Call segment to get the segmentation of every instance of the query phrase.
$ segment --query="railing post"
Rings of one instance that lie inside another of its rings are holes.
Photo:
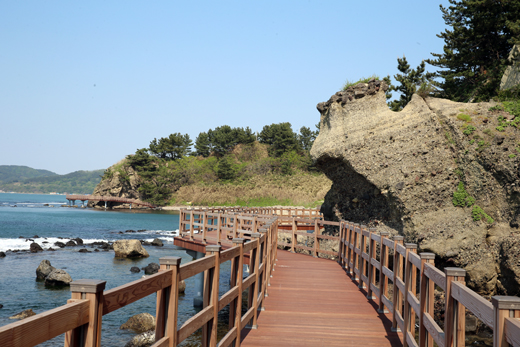
[[[359,283],[358,287],[361,289],[365,288],[367,284],[363,282],[363,278],[365,275],[366,268],[365,265],[365,259],[363,258],[363,254],[366,250],[366,242],[364,234],[363,236],[363,231],[367,229],[367,225],[361,225],[360,228],[360,244],[359,265]]]
[[[425,265],[426,263],[434,265],[435,253],[420,253],[421,261],[421,267],[420,271],[421,275],[420,284],[420,293],[419,334],[419,347],[433,347],[433,337],[428,332],[424,324],[424,313],[427,313],[433,317],[434,313],[434,287],[435,283],[424,274]]]
[[[358,253],[357,255],[356,250],[359,240],[358,234],[359,228],[359,224],[355,223],[353,227],[353,238],[352,259],[352,275],[354,280],[359,280],[356,273],[356,268],[359,268],[358,259]]]
[[[313,257],[318,257],[317,249],[319,249],[318,238],[317,236],[320,228],[319,229],[318,219],[315,219],[314,236],[314,242],[313,253]]]
[[[220,211],[218,214],[217,227],[217,241],[219,245],[221,244],[222,236],[222,229],[221,231],[222,225],[222,219]]]
[[[505,327],[505,318],[520,318],[520,297],[508,296],[493,296],[491,298],[494,311],[493,328],[493,347],[508,347],[509,345],[506,339],[504,325]]]
[[[343,250],[344,244],[344,224],[342,220],[341,219],[339,226],[339,236],[338,255],[338,262],[340,266],[344,269],[345,269],[344,258],[344,248]]]
[[[262,293],[263,293],[264,297],[264,298],[268,296],[267,291],[267,267],[269,262],[267,254],[267,247],[268,249],[267,240],[268,240],[267,231],[263,226],[259,231],[260,234],[265,236],[263,242],[260,243],[262,244],[261,251],[261,256],[263,267],[263,272],[261,278],[261,283],[259,288]],[[262,298],[261,306],[261,310],[265,309],[264,303],[266,301]]]
[[[353,262],[352,253],[353,255],[353,244],[352,246],[353,240],[353,226],[351,222],[346,221],[347,225],[347,248],[348,246],[347,253],[347,273],[350,275],[354,274],[353,273],[353,269],[351,265]]]
[[[65,346],[97,347],[101,347],[101,326],[103,311],[103,290],[105,289],[106,281],[85,279],[81,280],[70,282],[71,299],[86,299],[90,301],[89,312],[89,323],[70,331],[65,334]]]
[[[178,309],[178,286],[180,281],[179,274],[179,269],[181,261],[181,257],[167,256],[159,259],[160,269],[162,271],[172,270],[172,281],[171,286],[157,292],[156,321],[156,331],[155,338],[158,342],[163,336],[168,336],[169,340],[169,346],[177,346],[177,331]]]
[[[403,244],[404,237],[398,235],[394,237],[394,251],[393,274],[394,275],[393,282],[393,314],[392,331],[396,332],[400,332],[400,329],[397,325],[397,321],[396,316],[398,312],[401,313],[402,301],[402,296],[399,292],[397,285],[397,277],[402,278],[402,265],[400,261],[400,255],[397,250],[397,244]]]
[[[220,255],[221,245],[208,245],[206,248],[206,256],[215,256],[215,264],[213,268],[211,268],[205,272],[204,299],[204,308],[211,304],[213,307],[213,316],[203,327],[203,337],[202,346],[209,346],[214,347],[217,343],[217,329],[218,323],[219,301],[219,295]]]
[[[451,297],[451,282],[454,281],[465,283],[465,279],[466,271],[460,268],[448,267],[444,269],[446,276],[445,305],[445,323],[444,327],[445,335],[445,347],[463,347],[465,344],[465,307],[454,299]]]
[[[190,211],[190,240],[193,241],[194,239],[194,211],[192,208]]]
[[[379,279],[380,287],[379,304],[378,313],[388,313],[384,306],[382,297],[384,296],[388,297],[388,280],[387,276],[383,272],[383,267],[388,267],[388,250],[387,246],[383,244],[384,239],[389,235],[389,232],[380,232],[381,239],[380,248],[380,269],[379,267],[380,281]]]
[[[207,215],[207,211],[205,210],[202,214],[202,243],[204,244],[208,243],[206,242],[207,234],[208,223],[207,219],[208,217]]]
[[[408,293],[411,292],[415,295],[415,281],[414,283],[415,276],[413,276],[414,267],[412,263],[410,262],[409,257],[409,252],[416,252],[417,244],[409,243],[405,243],[406,251],[406,255],[404,261],[404,272],[405,276],[404,281],[405,284],[404,289],[404,293],[402,293],[404,301],[404,310],[403,314],[404,326],[405,330],[403,333],[403,347],[408,347],[407,337],[407,333],[410,332],[414,337],[415,325],[415,315],[413,311],[408,300]]]
[[[233,238],[237,238],[238,221],[238,213],[233,213],[234,217],[233,218],[234,223],[233,221]]]
[[[372,291],[371,287],[372,283],[375,287],[375,270],[373,264],[372,266],[372,261],[373,257],[375,260],[375,240],[372,239],[372,235],[375,234],[376,230],[375,228],[370,228],[369,231],[369,238],[368,261],[368,271],[367,298],[372,300],[376,298],[372,296]]]

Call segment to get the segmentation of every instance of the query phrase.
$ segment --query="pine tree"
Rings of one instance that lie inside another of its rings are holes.
[[[197,136],[194,147],[195,149],[195,154],[200,156],[207,157],[210,155],[211,151],[210,140],[207,132],[202,132]]]
[[[447,26],[452,27],[437,35],[445,41],[443,54],[431,53],[435,59],[426,59],[427,63],[446,70],[441,70],[436,74],[443,80],[435,84],[442,89],[443,96],[453,100],[462,102],[487,100],[492,96],[496,95],[504,69],[508,63],[507,58],[513,44],[519,39],[520,27],[520,1],[516,0],[449,0],[451,5],[447,8],[440,5],[443,18]]]
[[[427,81],[433,74],[429,73],[425,73],[425,64],[424,60],[416,69],[410,69],[410,67],[405,56],[402,58],[397,58],[398,64],[398,70],[403,74],[397,74],[393,76],[400,85],[398,86],[390,86],[389,90],[401,92],[400,99],[389,102],[390,108],[394,111],[400,111],[409,103],[413,95],[423,83],[426,83]]]

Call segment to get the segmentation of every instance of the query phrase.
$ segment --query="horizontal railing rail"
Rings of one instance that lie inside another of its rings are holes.
[[[106,282],[98,280],[79,280],[71,283],[71,299],[63,306],[5,326],[0,327],[0,347],[25,347],[34,346],[65,333],[64,346],[78,346],[97,347],[101,346],[101,335],[102,317],[136,301],[156,293],[156,326],[154,347],[165,346],[176,346],[202,327],[201,346],[217,346],[217,327],[219,311],[229,305],[229,331],[219,342],[219,346],[240,345],[241,331],[245,326],[256,327],[258,314],[266,296],[276,256],[277,224],[272,221],[264,224],[249,235],[251,239],[237,238],[232,239],[233,247],[223,251],[219,245],[206,245],[206,257],[181,265],[181,258],[172,256],[160,258],[160,269],[158,273],[109,290],[104,290]],[[180,281],[199,274],[204,272],[203,309],[185,322],[178,329],[178,287]],[[220,264],[231,260],[231,288],[219,298],[219,278]],[[249,252],[250,264],[250,273],[245,279],[243,273],[244,255]],[[242,315],[242,297],[246,289],[248,294],[246,312]]]

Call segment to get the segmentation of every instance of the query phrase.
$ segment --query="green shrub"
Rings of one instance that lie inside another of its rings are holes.
[[[467,114],[461,113],[456,117],[460,120],[462,120],[466,122],[471,122],[472,120],[472,118]]]
[[[509,158],[514,158],[517,156],[514,154],[509,154]]]
[[[474,126],[470,125],[469,125],[464,129],[463,134],[467,135],[471,135],[476,129]]]
[[[474,221],[479,221],[483,219],[484,218],[485,219],[487,223],[491,224],[494,222],[493,218],[492,218],[484,212],[484,210],[477,205],[474,205],[473,208],[472,212],[472,216]]]
[[[356,85],[359,83],[367,83],[372,79],[378,80],[380,79],[378,75],[374,74],[374,75],[367,77],[363,77],[361,78],[357,81],[356,82],[347,80],[346,81],[342,89],[343,90],[345,90],[352,86]]]
[[[489,128],[487,128],[483,130],[483,134],[484,133],[489,136],[492,136],[492,130]]]
[[[453,194],[452,202],[455,207],[462,207],[471,206],[475,203],[475,199],[468,194],[465,189],[463,182],[459,182],[457,189]]]

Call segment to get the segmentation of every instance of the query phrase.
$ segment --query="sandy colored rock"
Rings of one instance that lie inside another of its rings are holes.
[[[506,254],[516,252],[520,239],[520,188],[518,151],[520,140],[520,130],[513,126],[508,126],[502,131],[498,131],[498,117],[512,117],[505,112],[489,110],[497,103],[458,103],[443,99],[414,97],[401,112],[392,112],[386,104],[384,81],[377,88],[376,81],[358,87],[354,86],[350,91],[338,92],[328,101],[317,105],[321,114],[320,132],[311,150],[311,155],[316,164],[333,182],[321,210],[329,220],[343,219],[367,225],[381,231],[404,235],[406,242],[418,243],[420,252],[432,251],[436,254],[439,267],[452,266],[465,268],[468,272],[468,285],[481,294],[519,295],[520,271],[516,260]],[[453,194],[457,189],[459,182],[463,183],[466,191],[493,221],[473,220],[472,207],[454,207]],[[355,90],[363,90],[365,94],[356,98]],[[465,134],[470,124],[474,129]]]
[[[58,287],[69,286],[72,281],[72,279],[70,275],[64,270],[60,269],[54,269],[45,279],[45,286],[48,287]]]
[[[8,318],[11,319],[17,319],[21,320],[26,318],[32,316],[36,315],[36,313],[34,313],[32,309],[28,309],[21,312],[10,317]]]
[[[151,314],[147,313],[140,313],[129,318],[124,324],[120,326],[120,329],[125,330],[132,330],[138,333],[142,333],[151,330],[155,330],[155,318]]]
[[[145,248],[141,244],[139,240],[132,239],[130,240],[118,240],[113,243],[113,247],[115,252],[115,257],[126,257],[130,258],[145,257],[149,257],[149,255]]]

